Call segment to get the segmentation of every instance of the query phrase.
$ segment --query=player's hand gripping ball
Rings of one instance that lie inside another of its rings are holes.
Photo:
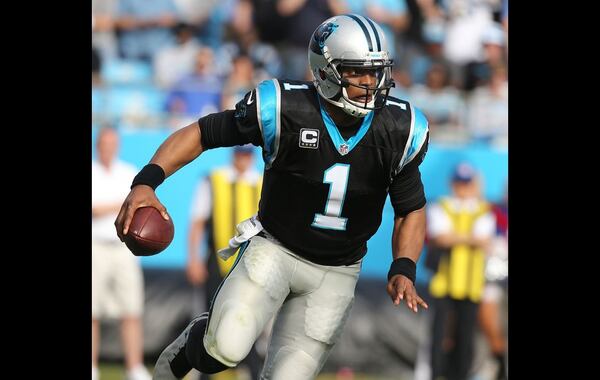
[[[148,256],[157,254],[167,248],[173,239],[174,235],[174,226],[171,218],[165,220],[157,209],[153,207],[144,207],[136,209],[130,224],[129,229],[124,239],[125,243],[131,252],[137,256]]]

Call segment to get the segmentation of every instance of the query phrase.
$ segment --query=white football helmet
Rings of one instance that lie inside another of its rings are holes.
[[[356,117],[363,117],[373,110],[384,106],[390,89],[394,84],[391,73],[393,62],[389,54],[385,37],[381,27],[369,18],[355,14],[346,14],[332,17],[324,21],[313,33],[310,40],[308,51],[309,64],[318,93],[328,102],[343,109],[347,113]],[[375,87],[369,87],[352,84],[341,76],[341,67],[371,68],[376,71],[377,83]],[[364,89],[366,93],[365,102],[359,102],[349,99],[346,89],[349,85]],[[371,100],[367,102],[368,95],[372,95]]]

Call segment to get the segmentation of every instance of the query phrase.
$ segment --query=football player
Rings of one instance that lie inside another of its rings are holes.
[[[160,146],[148,165],[138,175],[115,223],[120,238],[126,234],[133,214],[138,207],[155,206],[168,218],[165,207],[158,201],[154,191],[165,179],[209,149],[251,143],[262,148],[265,170],[258,215],[237,225],[238,233],[221,253],[226,257],[239,247],[240,251],[231,271],[221,284],[208,312],[195,318],[175,341],[162,352],[155,366],[154,379],[181,379],[194,367],[204,373],[215,373],[237,365],[246,356],[267,322],[277,313],[261,379],[311,379],[316,377],[340,335],[351,308],[362,261],[367,251],[367,241],[380,226],[384,204],[389,193],[395,213],[392,246],[392,262],[388,275],[387,290],[395,306],[404,300],[410,310],[417,312],[419,306],[428,308],[414,287],[417,262],[424,242],[426,201],[419,168],[428,147],[428,123],[421,112],[405,101],[387,96],[393,84],[391,69],[393,64],[382,29],[371,19],[349,13],[327,19],[313,33],[308,46],[309,65],[314,78],[313,82],[275,79],[263,81],[237,104],[235,109],[208,115],[174,133]]]

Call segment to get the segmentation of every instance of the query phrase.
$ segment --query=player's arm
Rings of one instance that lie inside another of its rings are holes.
[[[151,206],[157,208],[165,219],[169,218],[165,207],[160,203],[155,194],[155,188],[166,178],[200,155],[203,150],[201,142],[199,124],[195,122],[173,133],[161,144],[149,163],[136,177],[133,182],[131,191],[123,203],[115,222],[118,236],[122,241],[128,230],[132,218],[136,210],[141,207]]]
[[[402,300],[406,298],[407,307],[415,312],[418,311],[417,304],[427,308],[428,306],[417,294],[414,284],[414,277],[416,274],[416,265],[423,247],[426,227],[425,210],[424,206],[409,213],[404,217],[396,217],[394,223],[394,228],[392,238],[392,254],[394,259],[388,280],[387,291],[395,305],[399,305]]]
[[[155,164],[159,166],[163,169],[166,178],[167,178],[181,168],[196,158],[202,153],[203,149],[201,141],[201,131],[198,122],[195,122],[175,132],[162,143],[150,161],[150,164]]]
[[[427,138],[418,154],[393,180],[389,190],[390,197],[395,214],[394,227],[392,238],[392,251],[393,261],[388,276],[387,292],[396,306],[405,298],[407,307],[415,312],[418,312],[417,304],[427,308],[428,306],[417,294],[414,284],[416,277],[416,264],[420,256],[424,243],[426,228],[425,206],[426,200],[418,166],[422,161],[427,150]]]
[[[166,209],[158,200],[154,191],[163,181],[178,170],[198,157],[204,151],[212,148],[242,145],[250,142],[256,145],[262,145],[262,139],[256,115],[256,101],[247,106],[247,100],[254,91],[250,91],[238,104],[235,111],[229,110],[208,115],[170,135],[160,146],[147,165],[138,174],[133,181],[131,191],[122,206],[115,223],[118,235],[121,240],[127,234],[130,223],[136,209],[141,207],[150,206],[157,208],[165,219],[169,218]]]

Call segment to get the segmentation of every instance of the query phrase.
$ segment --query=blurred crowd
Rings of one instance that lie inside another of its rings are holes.
[[[396,86],[390,95],[409,100],[429,118],[432,142],[451,144],[480,143],[503,147],[507,145],[508,127],[507,35],[508,27],[508,0],[172,0],[92,0],[92,126],[109,123],[120,129],[161,128],[178,129],[209,113],[234,108],[235,103],[262,80],[271,78],[312,79],[308,70],[307,47],[311,33],[323,20],[336,14],[357,13],[370,17],[384,27],[390,49],[395,61],[394,76]]]
[[[431,142],[438,144],[464,146],[475,144],[506,148],[508,141],[508,0],[92,0],[92,127],[113,126],[118,130],[179,129],[207,114],[233,108],[242,97],[265,79],[280,78],[312,80],[308,67],[307,47],[312,32],[324,20],[336,14],[357,13],[370,17],[382,26],[395,62],[393,72],[395,83],[390,95],[409,101],[424,112],[429,122]],[[451,193],[437,205],[432,201],[428,206],[429,218],[426,265],[432,275],[430,325],[416,364],[415,379],[447,378],[464,380],[466,371],[477,365],[473,340],[475,325],[480,326],[495,364],[488,377],[468,377],[502,380],[507,378],[507,291],[508,229],[507,196],[495,204],[478,193],[483,177],[469,169],[467,175],[457,171],[452,178],[453,187],[471,188],[468,199],[462,201],[460,194]],[[137,334],[126,362],[128,379],[145,379],[149,374],[139,372],[141,334]],[[470,253],[481,256],[480,249],[486,252],[486,260],[479,259],[478,265],[462,265],[460,259]],[[190,247],[190,259],[197,252],[202,233],[198,233]],[[99,345],[95,348],[92,378],[97,378]],[[346,368],[338,374],[339,378],[352,378],[352,369]],[[463,281],[473,288],[458,295],[453,288],[461,289]],[[471,239],[478,242],[467,246],[456,243],[457,239]],[[439,321],[452,320],[450,327]],[[98,174],[106,171],[97,165]]]

